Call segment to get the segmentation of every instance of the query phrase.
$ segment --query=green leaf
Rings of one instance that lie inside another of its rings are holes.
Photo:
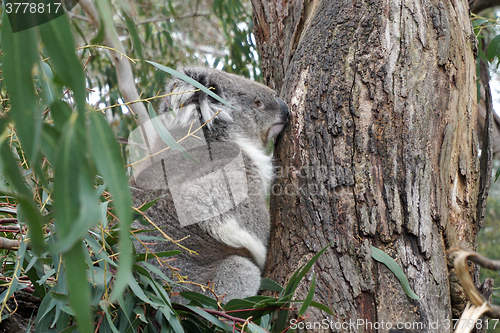
[[[74,311],[80,332],[87,333],[93,333],[93,316],[91,313],[90,287],[87,281],[87,270],[83,253],[87,249],[83,246],[83,242],[76,243],[72,249],[68,251],[63,255],[66,271],[71,273],[66,275],[69,292],[69,298],[72,310]]]
[[[156,67],[161,70],[166,72],[179,78],[201,90],[210,96],[222,103],[230,107],[232,107],[229,103],[224,100],[219,96],[200,83],[184,74],[165,66],[152,61],[145,61],[148,63]]]
[[[53,120],[53,123],[56,129],[62,132],[64,126],[69,119],[73,112],[72,111],[71,107],[65,102],[61,100],[55,100],[50,106],[50,112],[52,116]]]
[[[199,293],[190,291],[182,291],[184,292],[180,292],[180,295],[188,300],[195,300],[203,304],[204,305],[216,310],[219,308],[217,302],[213,299]]]
[[[2,169],[2,173],[9,183],[11,187],[16,193],[3,193],[15,197],[18,201],[18,207],[26,219],[28,224],[32,247],[36,254],[40,256],[42,251],[45,247],[44,234],[42,227],[44,224],[44,220],[36,204],[32,198],[32,195],[21,176],[16,162],[8,146],[8,142],[3,142],[0,148],[0,156],[2,161],[1,165]]]
[[[395,275],[399,280],[405,292],[410,298],[418,300],[420,299],[412,290],[409,285],[407,278],[403,271],[394,259],[381,250],[371,245],[372,257],[373,259],[382,263],[386,265]]]
[[[140,264],[149,270],[147,271],[149,271],[157,275],[162,279],[166,281],[170,284],[176,284],[176,285],[187,289],[187,287],[186,287],[181,284],[177,284],[170,279],[170,278],[166,276],[164,272],[162,271],[157,267],[147,262],[143,262]]]
[[[113,320],[110,314],[107,306],[107,302],[105,302],[104,300],[100,302],[100,305],[104,312],[105,312],[105,316],[109,326],[111,329],[113,333],[120,333],[113,323]]]
[[[248,328],[249,328],[251,332],[263,333],[267,333],[267,331],[255,324],[250,322],[249,324],[248,322]]]
[[[306,297],[300,309],[299,308],[298,316],[302,316],[305,312],[311,303],[313,298],[315,289],[316,281],[315,275],[313,275],[313,277],[310,288]]]
[[[47,159],[51,164],[55,164],[55,156],[57,147],[57,143],[60,137],[60,132],[50,125],[45,123],[43,126],[41,141],[42,150],[45,155]]]
[[[500,51],[500,35],[498,35],[492,39],[489,43],[487,48],[486,55],[488,60],[491,61],[496,57],[497,57]]]
[[[170,251],[159,252],[155,253],[155,256],[150,253],[147,253],[147,258],[148,260],[153,259],[157,257],[169,257],[177,255],[183,252],[179,250],[172,250]],[[139,262],[147,260],[146,259],[146,253],[140,253],[135,256],[135,262]]]
[[[36,320],[35,333],[39,333],[48,331],[48,326],[49,328],[51,318],[50,313],[53,309],[55,305],[54,300],[50,297],[50,290],[43,299],[38,309],[38,314]],[[53,289],[56,287],[52,288]]]
[[[272,291],[281,292],[285,289],[284,288],[274,281],[268,278],[262,278],[261,283],[260,290],[268,290]]]
[[[496,172],[495,175],[495,179],[494,181],[496,182],[500,176],[500,167],[499,167]]]
[[[486,19],[475,19],[473,20],[472,21],[473,25],[475,26],[479,26],[484,23],[488,22],[488,20]]]
[[[142,205],[139,209],[141,212],[146,212],[147,208],[148,209],[156,203],[161,197],[160,197],[158,198],[157,198],[153,200]]]
[[[53,251],[60,253],[63,253],[72,247],[77,242],[81,240],[88,232],[88,230],[98,222],[99,218],[98,198],[87,177],[80,173],[77,178],[79,193],[79,197],[80,201],[78,218],[73,222],[73,226],[65,236],[53,244]]]
[[[302,279],[307,273],[325,250],[331,246],[331,243],[330,243],[310,259],[309,262],[294,273],[289,282],[285,288],[280,294],[280,300],[283,298],[290,297],[294,294],[296,289],[298,285]],[[287,326],[288,310],[283,310],[279,312],[275,327],[276,330],[281,331]]]
[[[302,279],[307,273],[325,250],[331,246],[331,243],[330,243],[311,258],[307,264],[302,268],[298,270],[295,273],[292,277],[284,290],[285,291],[281,294],[284,296],[285,295],[293,294],[298,285]]]
[[[22,266],[22,262],[24,261],[25,252],[26,254],[27,243],[23,241],[20,245],[18,250],[16,254],[16,258],[14,272],[12,275],[12,279],[10,284],[6,290],[0,295],[0,301],[2,304],[2,311],[6,304],[8,299],[12,295],[17,291],[26,287],[26,285],[22,284],[18,284]]]
[[[132,38],[133,45],[135,50],[138,57],[142,60],[144,59],[142,51],[142,41],[141,41],[135,25],[133,21],[128,14],[123,11],[122,13],[128,30]]]
[[[334,315],[331,309],[324,305],[320,303],[313,301],[311,301],[310,306],[316,307],[317,308],[333,316],[335,316]]]
[[[16,130],[25,151],[30,161],[35,161],[38,155],[41,120],[41,109],[37,103],[38,99],[35,92],[32,71],[34,65],[38,59],[38,53],[35,29],[29,29],[13,33],[6,12],[4,10],[1,37],[3,53],[4,54],[2,67],[3,75],[3,81],[8,91],[11,107],[9,114],[15,122]]]
[[[188,309],[197,314],[206,320],[210,322],[220,328],[227,331],[232,331],[231,327],[226,323],[221,321],[221,320],[214,316],[210,314],[209,314],[202,309],[200,308],[188,305],[184,305],[184,307],[188,308]]]
[[[95,112],[89,112],[89,118],[90,124],[88,137],[90,141],[91,150],[91,154],[96,165],[99,173],[105,180],[113,197],[113,203],[120,222],[120,254],[118,271],[110,301],[114,302],[117,298],[125,289],[131,276],[131,268],[133,262],[129,228],[132,221],[132,201],[130,191],[123,161],[119,145],[116,141],[111,128],[102,115]]]
[[[51,64],[55,70],[55,76],[62,81],[63,84],[68,86],[72,89],[74,98],[75,98],[79,112],[82,116],[82,121],[85,112],[86,104],[85,76],[80,62],[77,57],[75,50],[75,46],[72,31],[66,14],[59,17],[39,26],[41,37],[50,59]]]
[[[38,63],[38,70],[37,75],[42,91],[42,96],[44,101],[46,105],[51,105],[58,97],[56,94],[56,90],[52,82],[53,80],[53,74],[51,68],[45,62],[40,60]]]
[[[75,178],[78,178],[82,172],[82,157],[77,149],[78,145],[78,141],[75,123],[76,125],[77,114],[73,114],[65,126],[57,147],[56,154],[56,162],[54,166],[55,171],[53,196],[56,216],[56,227],[59,239],[64,239],[74,227],[73,223],[78,217],[80,207],[79,196],[79,182],[75,182]]]

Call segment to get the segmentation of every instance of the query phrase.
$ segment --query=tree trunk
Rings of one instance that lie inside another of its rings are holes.
[[[315,300],[331,308],[335,317],[310,309],[306,327],[313,332],[387,332],[403,322],[418,332],[451,332],[452,316],[458,316],[466,302],[447,262],[447,249],[457,246],[473,250],[483,216],[491,169],[491,150],[486,139],[480,162],[476,130],[476,73],[474,57],[477,42],[471,27],[467,2],[463,0],[387,0],[383,1],[363,0],[295,0],[285,1],[253,0],[255,32],[261,57],[263,76],[267,84],[278,91],[290,107],[291,118],[274,154],[279,174],[272,189],[271,206],[273,228],[266,275],[284,284],[294,271],[326,245],[333,243],[310,272],[317,277]],[[396,277],[386,266],[372,260],[370,245],[380,248],[398,262],[420,300],[412,300],[405,293]],[[305,299],[312,275],[297,291],[296,299]],[[325,319],[331,322],[331,330],[317,324]]]

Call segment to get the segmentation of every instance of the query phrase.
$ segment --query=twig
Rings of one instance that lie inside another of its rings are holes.
[[[115,53],[110,53],[109,55],[116,71],[120,93],[125,101],[134,101],[139,99],[132,68],[129,62]],[[124,49],[119,40],[118,35],[112,24],[104,26],[105,34],[105,42],[108,47],[119,51],[124,55]],[[79,0],[80,5],[87,15],[96,29],[99,29],[99,14],[93,0]],[[145,123],[150,119],[147,110],[143,103],[137,103],[130,106],[132,112],[138,116],[137,121],[138,125]]]
[[[192,13],[181,15],[182,16],[172,17],[158,16],[142,21],[137,22],[135,26],[139,26],[148,23],[152,23],[169,21],[173,19],[173,20],[177,20],[196,17],[205,17],[209,16],[209,13],[200,13],[194,12],[196,13]]]
[[[456,248],[450,249],[450,254],[455,257],[453,264],[458,278],[467,296],[474,306],[479,307],[483,306],[486,303],[484,310],[486,316],[493,318],[500,319],[500,306],[492,304],[483,298],[483,297],[473,282],[469,272],[468,261],[471,261],[485,268],[496,271],[500,270],[500,261],[491,260],[475,252]]]
[[[0,237],[0,249],[14,250],[18,250],[21,241],[16,239],[7,239],[9,238]],[[28,249],[30,249],[30,245],[28,242]]]
[[[179,143],[191,136],[197,137],[193,135],[205,126],[217,116],[221,111],[222,110],[218,110],[216,114],[212,115],[214,116],[208,120],[194,131],[192,132],[189,131],[185,136],[177,141],[177,143]],[[169,149],[171,147],[167,147],[153,154],[147,156],[139,160],[125,166],[126,167],[130,167],[142,162],[159,154],[164,152]]]
[[[16,218],[1,218],[0,220],[0,224],[14,223],[18,223],[18,219]]]

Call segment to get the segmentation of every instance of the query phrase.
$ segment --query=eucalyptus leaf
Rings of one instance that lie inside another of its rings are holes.
[[[261,283],[260,290],[267,290],[279,292],[282,292],[284,288],[274,281],[268,278],[262,278]]]
[[[314,274],[313,277],[307,296],[300,308],[298,314],[299,317],[302,316],[310,305],[312,301],[314,294],[316,283],[316,278]]]
[[[500,35],[497,35],[489,42],[486,53],[486,56],[489,61],[491,61],[496,57],[497,57],[500,52]]]
[[[222,329],[230,331],[231,327],[226,323],[222,321],[213,315],[210,314],[204,311],[203,309],[196,307],[188,305],[185,305],[185,307],[192,311],[213,324]]]
[[[217,310],[219,308],[217,303],[214,299],[201,294],[196,292],[188,291],[183,291],[179,294],[183,297],[188,300],[195,300],[210,308]]]
[[[394,259],[381,250],[371,245],[372,257],[373,259],[382,263],[388,267],[395,275],[399,280],[404,290],[408,297],[418,300],[420,299],[412,290],[409,285],[408,279],[401,268]]]
[[[162,65],[152,61],[145,61],[148,63],[156,67],[161,70],[166,72],[179,78],[201,90],[205,93],[212,97],[223,104],[228,105],[226,106],[232,107],[231,105],[219,96],[200,83],[184,74],[166,66]]]
[[[69,292],[69,298],[72,310],[74,311],[78,325],[79,331],[83,333],[94,333],[93,323],[93,317],[90,310],[91,301],[90,300],[90,289],[87,280],[87,268],[85,264],[85,259],[83,253],[86,249],[81,242],[74,245],[73,248],[68,251],[63,255],[65,268],[67,272],[71,272],[71,274],[67,274],[67,280]]]
[[[88,137],[90,141],[91,154],[96,165],[99,173],[106,181],[113,197],[113,203],[120,222],[120,254],[119,267],[110,301],[114,302],[125,289],[131,276],[131,267],[133,262],[129,228],[132,221],[132,200],[120,148],[114,136],[111,128],[102,115],[92,111],[89,115],[90,123]]]
[[[2,73],[3,77],[3,81],[8,91],[11,108],[9,114],[15,122],[17,132],[29,159],[33,161],[37,159],[38,153],[40,146],[39,141],[41,122],[41,109],[38,105],[37,98],[34,88],[33,75],[33,68],[38,59],[38,54],[36,36],[36,32],[33,28],[13,33],[9,21],[8,15],[3,10],[3,21],[1,35],[3,54]]]
[[[50,62],[55,70],[54,75],[66,85],[71,87],[79,111],[82,116],[82,121],[86,106],[86,100],[85,77],[83,72],[82,65],[78,59],[75,50],[75,45],[70,24],[67,15],[63,15],[39,26],[40,34],[46,50],[50,58]]]

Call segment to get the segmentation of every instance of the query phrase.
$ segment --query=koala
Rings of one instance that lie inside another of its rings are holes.
[[[217,295],[224,295],[224,301],[251,296],[258,293],[270,235],[270,219],[266,199],[273,176],[272,158],[266,153],[266,147],[282,130],[288,119],[288,107],[270,88],[245,78],[214,69],[196,67],[180,69],[183,73],[211,90],[232,106],[226,105],[182,80],[174,78],[167,83],[165,93],[169,95],[159,109],[159,118],[170,134],[151,135],[151,127],[145,136],[151,147],[148,153],[154,156],[135,171],[131,183],[135,204],[139,206],[156,199],[156,203],[146,211],[146,215],[173,240],[182,240],[178,243],[198,254],[194,254],[184,251],[169,265],[178,269],[181,276],[186,276],[187,280],[206,286],[211,282]],[[163,239],[159,231],[148,231],[147,235],[156,237],[146,245],[153,252],[157,252],[180,249],[177,245]],[[173,145],[168,150],[164,142],[165,136],[171,135],[185,150]],[[169,268],[161,267],[167,275],[172,273]],[[136,221],[134,227],[145,228]],[[160,267],[158,261],[154,258],[152,263]]]

